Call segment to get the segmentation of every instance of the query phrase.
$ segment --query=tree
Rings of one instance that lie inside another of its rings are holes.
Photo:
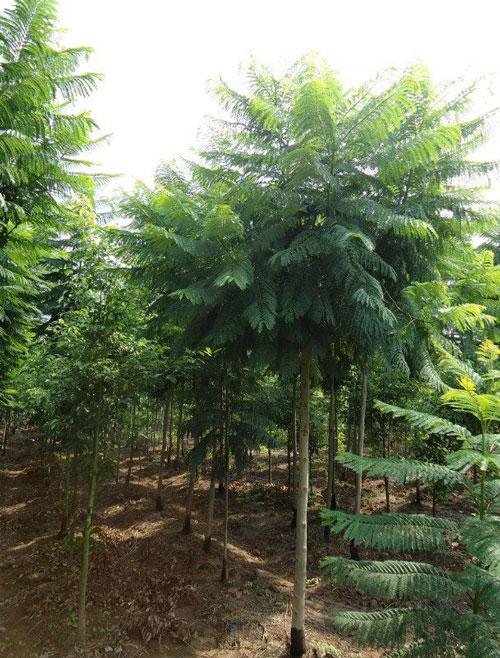
[[[87,96],[96,86],[100,76],[92,73],[78,73],[79,64],[92,52],[87,48],[59,48],[56,41],[56,13],[54,0],[18,0],[0,16],[0,374],[0,401],[9,387],[9,374],[24,355],[30,339],[30,329],[39,318],[36,297],[40,283],[39,261],[48,255],[48,237],[64,227],[68,212],[63,202],[71,195],[86,192],[93,186],[91,177],[85,171],[89,164],[79,158],[79,154],[93,144],[92,134],[96,125],[87,112],[73,111],[74,102]]]

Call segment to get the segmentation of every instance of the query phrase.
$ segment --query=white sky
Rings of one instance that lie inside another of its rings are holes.
[[[85,103],[104,132],[114,133],[110,144],[94,155],[109,173],[124,173],[121,185],[129,187],[135,178],[150,182],[158,161],[183,154],[196,142],[196,133],[205,115],[216,109],[206,92],[206,81],[219,75],[234,82],[239,65],[253,53],[257,60],[273,66],[291,63],[309,50],[320,51],[347,84],[360,83],[388,65],[403,68],[419,59],[429,67],[439,81],[466,73],[472,76],[492,74],[493,99],[487,99],[488,105],[500,103],[500,3],[496,0],[350,0],[246,0],[141,0],[59,0],[60,25],[68,30],[63,40],[68,45],[89,45],[96,49],[88,68],[106,75],[100,89]],[[500,158],[500,126],[485,154],[488,158]],[[8,0],[0,0],[0,10],[11,4]]]

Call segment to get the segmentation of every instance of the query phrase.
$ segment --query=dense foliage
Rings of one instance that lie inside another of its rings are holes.
[[[78,71],[88,48],[58,48],[53,0],[18,0],[0,19],[0,410],[3,455],[28,427],[34,434],[45,478],[60,480],[62,546],[81,561],[78,631],[82,643],[86,636],[86,593],[92,545],[94,502],[99,482],[123,478],[128,486],[144,458],[157,467],[156,509],[161,512],[168,503],[163,480],[175,469],[188,471],[184,533],[190,533],[193,495],[201,464],[208,464],[210,480],[204,550],[211,551],[216,487],[225,495],[221,582],[229,578],[229,488],[264,447],[271,485],[273,451],[285,451],[292,524],[296,529],[296,557],[290,654],[304,654],[308,492],[314,476],[310,461],[324,461],[327,477],[322,514],[327,541],[333,531],[350,541],[350,559],[335,556],[322,562],[327,575],[376,597],[409,602],[377,613],[345,612],[336,619],[337,628],[364,643],[396,648],[393,657],[499,655],[500,550],[498,425],[500,421],[499,370],[500,267],[496,262],[499,208],[481,195],[498,163],[476,162],[471,154],[486,140],[492,116],[473,114],[475,85],[438,87],[421,64],[399,74],[385,73],[358,88],[347,89],[325,63],[307,56],[279,76],[251,61],[241,92],[220,81],[213,91],[221,106],[220,118],[212,120],[192,161],[159,166],[153,188],[141,184],[111,204],[115,211],[100,219],[96,210],[95,181],[80,153],[92,147],[95,124],[87,112],[76,113],[74,102],[94,89],[98,76]],[[420,505],[422,487],[432,495],[432,514],[391,512],[391,481],[411,486]],[[363,481],[366,477],[384,479],[386,513],[362,515]],[[464,547],[460,569],[450,570],[432,564],[432,551],[448,551],[453,540]],[[353,510],[337,510],[338,474],[354,473]],[[467,514],[460,523],[438,513],[444,499],[467,499]],[[391,553],[385,561],[360,560],[360,551],[372,548]],[[87,493],[87,513],[77,515],[77,490],[83,483]]]

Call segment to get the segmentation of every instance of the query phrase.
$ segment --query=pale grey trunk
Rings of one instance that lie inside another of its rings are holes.
[[[307,514],[309,483],[309,437],[310,373],[311,359],[309,351],[305,349],[301,352],[300,390],[300,422],[299,445],[299,472],[297,500],[296,547],[296,552],[294,586],[292,603],[291,656],[295,658],[304,654],[306,650],[304,623],[305,617],[305,602],[307,571]]]
[[[203,548],[205,552],[209,552],[211,546],[212,532],[214,513],[216,475],[216,446],[214,441],[212,448],[212,463],[210,483],[208,505],[207,524]]]
[[[162,442],[160,458],[160,462],[157,485],[156,507],[157,511],[162,511],[164,507],[163,505],[162,490],[165,465],[167,442],[168,422],[169,416],[170,392],[165,400],[162,430]]]

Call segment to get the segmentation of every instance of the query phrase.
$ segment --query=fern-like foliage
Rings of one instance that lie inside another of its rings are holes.
[[[396,457],[386,458],[378,458],[362,457],[345,451],[335,459],[340,463],[356,473],[363,473],[369,476],[385,477],[393,479],[403,484],[417,480],[428,482],[436,482],[455,483],[462,479],[457,472],[446,466],[429,462],[425,462],[414,459],[401,459]]]
[[[381,550],[412,551],[430,551],[446,549],[446,537],[455,537],[458,533],[458,527],[455,522],[439,518],[434,518],[418,514],[401,514],[361,515],[350,514],[335,510],[322,509],[321,514],[322,524],[331,526],[332,532],[342,533],[345,539],[354,541],[358,545],[362,544]]]
[[[489,516],[485,520],[481,520],[474,518],[468,518],[462,523],[460,536],[469,554],[476,558],[479,564],[493,574],[500,578],[500,517],[496,516]]]
[[[372,596],[407,601],[411,601],[458,596],[465,591],[465,587],[456,579],[452,573],[425,563],[389,560],[381,562],[373,561],[354,561],[343,558],[324,558],[320,564],[326,576],[332,577],[341,585],[352,586]]]
[[[472,439],[472,435],[470,431],[463,427],[445,419],[422,412],[409,409],[405,409],[376,400],[373,405],[382,413],[389,414],[396,418],[403,418],[407,421],[414,427],[430,433],[460,438],[464,440]]]

